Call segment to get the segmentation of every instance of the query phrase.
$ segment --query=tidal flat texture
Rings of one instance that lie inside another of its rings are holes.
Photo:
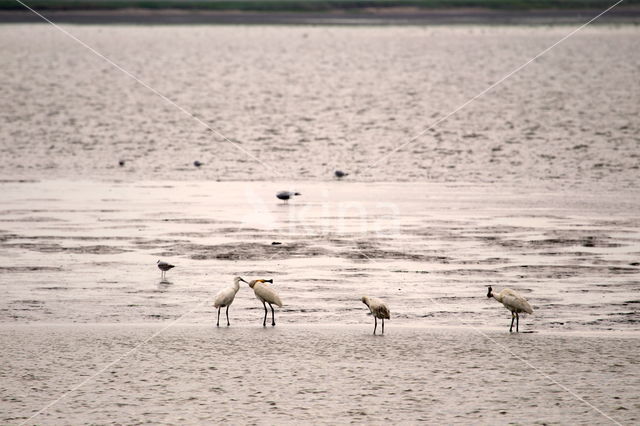
[[[43,178],[100,177],[110,179],[326,180],[336,168],[349,169],[352,179],[370,181],[444,181],[528,183],[541,180],[557,186],[575,185],[635,188],[639,169],[640,51],[637,47],[640,30],[638,26],[601,26],[585,28],[431,130],[427,128],[574,30],[575,26],[309,27],[259,26],[65,26],[68,31],[207,124],[214,133],[50,25],[4,25],[0,27],[3,102],[0,108],[0,172],[4,177]],[[206,163],[202,168],[192,167],[195,159]],[[120,159],[128,160],[124,169],[117,166]]]

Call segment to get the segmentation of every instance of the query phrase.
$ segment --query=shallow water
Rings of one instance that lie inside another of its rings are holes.
[[[380,296],[389,302],[395,323],[445,325],[474,324],[508,328],[510,315],[499,303],[486,298],[486,286],[515,288],[529,298],[536,312],[522,320],[523,330],[637,330],[640,317],[638,306],[640,238],[637,213],[640,198],[617,194],[559,193],[531,189],[440,184],[365,183],[339,182],[299,184],[302,195],[285,206],[274,195],[287,184],[262,182],[146,182],[132,183],[45,181],[1,184],[6,208],[0,210],[0,240],[3,298],[0,304],[0,320],[7,322],[150,322],[176,318],[196,307],[186,322],[209,323],[214,320],[213,296],[237,275],[249,278],[273,278],[286,306],[277,314],[280,323],[364,323],[366,308],[358,299],[364,294]],[[230,311],[234,324],[261,323],[263,308],[244,283]],[[163,281],[155,264],[159,257],[176,265]]]
[[[336,168],[348,169],[355,180],[398,181],[417,180],[524,183],[543,180],[557,187],[595,184],[609,188],[635,187],[640,163],[638,148],[640,129],[640,50],[636,48],[640,30],[637,26],[592,26],[580,31],[488,93],[389,157],[383,156],[421,133],[430,125],[574,30],[573,26],[310,27],[254,26],[64,26],[67,30],[205,122],[236,145],[225,141],[52,27],[43,25],[0,25],[0,76],[4,101],[0,106],[0,174],[6,177],[49,178],[101,177],[122,179],[327,180]],[[192,164],[197,159],[206,164],[197,170]],[[128,160],[124,169],[117,166],[120,159]]]

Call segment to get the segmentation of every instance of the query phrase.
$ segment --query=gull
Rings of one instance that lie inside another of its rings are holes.
[[[161,276],[161,278],[165,278],[166,274],[166,270],[167,271],[175,267],[174,265],[168,263],[161,260],[158,260],[157,263],[158,268],[162,271]]]
[[[504,305],[505,308],[511,311],[512,315],[512,319],[510,329],[509,331],[512,332],[512,330],[514,319],[516,320],[516,332],[519,332],[518,326],[519,324],[519,313],[525,312],[526,313],[533,314],[533,310],[531,306],[525,298],[515,291],[508,288],[504,289],[498,293],[494,293],[491,286],[489,286],[487,295],[488,299],[492,297]]]
[[[384,334],[384,319],[390,319],[390,312],[388,307],[384,301],[378,298],[372,297],[363,296],[361,300],[370,310],[371,313],[374,317],[375,324],[373,334],[375,334],[377,327],[377,318],[380,318],[382,321],[382,334]]]
[[[276,292],[269,286],[265,283],[273,283],[273,279],[267,280],[259,279],[257,280],[251,280],[248,284],[254,291],[256,298],[260,300],[263,304],[265,310],[265,314],[263,323],[263,327],[266,327],[266,321],[268,312],[266,306],[265,302],[269,304],[272,312],[272,326],[275,326],[274,310],[272,304],[282,307],[283,305],[281,300]]]
[[[217,326],[219,327],[220,307],[226,307],[227,326],[230,326],[229,317],[229,307],[233,302],[236,294],[239,290],[240,287],[239,282],[241,281],[246,283],[246,281],[240,277],[235,277],[234,280],[233,285],[219,291],[215,297],[214,302],[214,306],[218,309]]]
[[[301,193],[289,191],[281,191],[276,194],[277,199],[283,200],[283,204],[287,204],[289,199],[294,196],[299,196],[302,194]]]

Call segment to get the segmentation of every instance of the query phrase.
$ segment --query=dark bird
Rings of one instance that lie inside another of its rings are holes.
[[[197,160],[195,161],[193,162],[195,163],[193,163],[195,167],[199,168],[200,167],[205,164]]]
[[[283,204],[287,204],[289,199],[294,196],[300,196],[301,194],[302,193],[287,191],[281,191],[276,194],[277,199],[283,200]]]
[[[161,278],[165,278],[166,274],[167,271],[175,267],[175,265],[170,264],[166,262],[159,260],[158,260],[157,264],[158,268],[162,271],[161,274]]]
[[[119,160],[119,163],[118,163],[120,167],[123,167],[125,164],[125,160]]]
[[[335,177],[339,179],[340,179],[349,175],[350,174],[341,170],[336,170],[334,173]]]

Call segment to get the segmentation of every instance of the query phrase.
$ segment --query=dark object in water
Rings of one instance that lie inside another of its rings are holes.
[[[163,278],[164,278],[167,271],[175,267],[175,265],[170,264],[166,262],[159,260],[158,260],[157,264],[158,268],[162,271],[161,276]]]
[[[348,176],[349,173],[347,173],[341,170],[336,170],[334,173],[335,177],[339,179],[343,178],[344,177]]]
[[[205,164],[197,160],[193,162],[194,166],[199,168],[200,167]]]
[[[272,245],[280,245],[283,243],[275,241],[270,244]]]
[[[287,203],[289,199],[293,196],[297,196],[301,195],[301,193],[288,191],[281,191],[276,194],[277,198],[284,201],[284,203]]]
[[[119,160],[119,163],[118,163],[120,167],[123,167],[125,164],[125,160]]]

